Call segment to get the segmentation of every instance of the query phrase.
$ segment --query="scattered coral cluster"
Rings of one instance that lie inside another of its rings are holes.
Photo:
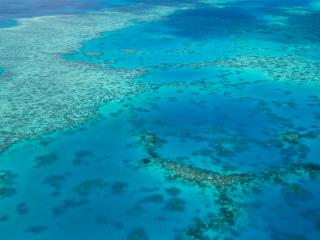
[[[202,188],[213,188],[214,191],[213,196],[219,206],[219,212],[215,214],[208,214],[207,219],[197,219],[194,226],[187,229],[186,234],[193,239],[207,239],[206,231],[213,230],[219,231],[236,224],[238,218],[242,208],[241,203],[237,201],[241,195],[261,185],[273,183],[276,184],[286,184],[287,179],[293,176],[315,177],[320,175],[320,165],[312,163],[297,163],[270,169],[253,172],[244,173],[227,171],[219,172],[212,171],[189,165],[173,160],[163,158],[159,155],[158,150],[165,141],[161,139],[154,134],[149,132],[143,132],[140,137],[139,142],[143,147],[146,153],[146,158],[142,160],[143,164],[147,166],[153,166],[161,169],[171,179],[181,181],[187,184],[194,184]],[[288,133],[284,136],[284,141],[295,142],[297,137],[294,133]]]
[[[6,171],[2,170],[1,172],[0,170],[0,199],[2,198],[11,197],[15,192],[16,191],[14,187],[13,188],[14,183],[14,179],[18,176],[10,171]]]
[[[208,63],[208,65],[217,66],[227,67],[242,68],[260,68],[266,72],[272,79],[279,80],[284,80],[308,82],[309,81],[320,82],[320,63],[309,61],[304,58],[295,55],[293,56],[272,57],[270,56],[266,57],[252,56],[241,56],[234,58]]]

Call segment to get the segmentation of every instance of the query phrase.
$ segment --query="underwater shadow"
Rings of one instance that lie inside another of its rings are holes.
[[[171,34],[175,35],[178,37],[183,37],[195,39],[198,39],[210,37],[223,37],[233,33],[240,30],[246,29],[253,26],[261,24],[261,21],[255,17],[255,15],[250,12],[240,8],[236,7],[227,7],[221,8],[209,6],[202,6],[199,8],[194,9],[190,9],[183,11],[179,11],[163,20],[162,23],[172,29]]]

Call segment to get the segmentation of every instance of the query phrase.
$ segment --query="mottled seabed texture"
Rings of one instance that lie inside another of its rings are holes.
[[[316,0],[152,0],[140,1],[66,0],[60,1],[38,0],[1,0],[0,7],[0,240],[7,240],[159,240],[167,239],[180,240],[320,240],[320,3]]]

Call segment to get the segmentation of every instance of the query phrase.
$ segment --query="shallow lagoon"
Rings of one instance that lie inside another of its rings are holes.
[[[34,90],[31,84],[26,84],[19,98],[11,100],[7,108],[2,107],[3,114],[16,109],[22,112],[2,118],[2,124],[7,123],[1,132],[1,139],[10,139],[10,131],[21,132],[0,155],[0,231],[2,239],[234,239],[299,239],[316,240],[320,231],[319,157],[320,135],[320,81],[318,29],[314,27],[319,18],[315,4],[311,1],[293,1],[186,1],[182,3],[153,1],[142,4],[128,3],[125,9],[113,8],[96,16],[86,12],[69,18],[57,15],[51,19],[40,19],[36,24],[46,30],[52,21],[65,27],[74,28],[65,24],[66,20],[85,31],[96,21],[109,22],[112,16],[116,23],[112,28],[99,25],[84,37],[77,31],[60,34],[60,38],[68,39],[67,48],[61,44],[61,52],[50,52],[55,41],[49,42],[41,53],[32,47],[33,41],[10,43],[26,49],[39,61],[30,60],[22,67],[23,61],[10,62],[10,58],[1,58],[0,65],[5,70],[0,77],[3,97],[12,97],[14,88],[9,83],[19,84],[32,76],[34,85],[46,76],[45,85],[35,89],[43,105],[34,105],[35,99],[23,93]],[[10,27],[0,40],[23,35],[18,28]],[[0,48],[8,56],[22,56],[23,52],[14,52],[7,48]],[[31,108],[30,118],[22,118],[23,126],[13,124]],[[58,80],[69,83],[63,86],[67,91],[49,84]],[[44,70],[34,64],[41,62],[50,61],[51,66]],[[31,30],[34,23],[27,20],[19,23]],[[77,113],[81,109],[85,115],[74,115],[72,109]],[[16,79],[27,67],[29,72]]]

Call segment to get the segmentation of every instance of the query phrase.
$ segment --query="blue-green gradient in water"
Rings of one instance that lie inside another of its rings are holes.
[[[95,38],[83,42],[81,47],[71,52],[59,53],[64,64],[76,63],[114,71],[138,71],[126,85],[138,89],[120,98],[116,97],[100,106],[97,114],[80,125],[65,126],[62,131],[48,132],[24,141],[20,140],[0,155],[0,239],[51,239],[82,240],[118,239],[139,240],[177,239],[304,240],[318,240],[320,235],[320,162],[320,54],[319,4],[315,1],[300,0],[290,1],[146,1],[118,11],[127,13],[145,11],[156,6],[178,7],[172,14],[150,21],[137,21],[123,28],[102,33]]]

